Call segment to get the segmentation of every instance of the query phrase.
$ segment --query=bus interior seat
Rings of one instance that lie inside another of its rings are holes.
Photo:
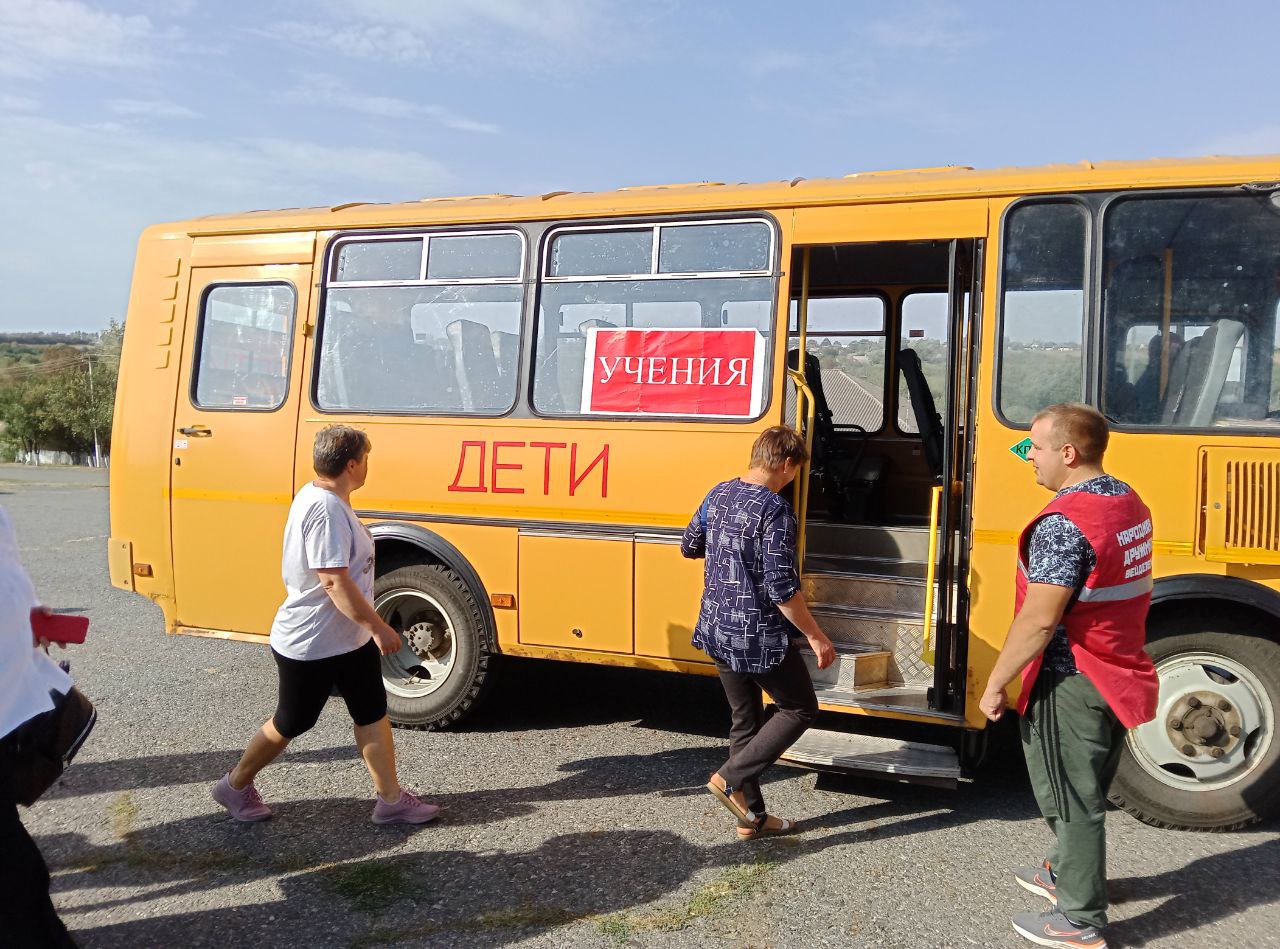
[[[1160,424],[1166,426],[1174,424],[1176,415],[1183,398],[1187,383],[1189,367],[1193,353],[1198,349],[1202,338],[1197,337],[1188,340],[1179,351],[1170,368],[1166,383],[1160,416]]]
[[[518,351],[519,339],[518,334],[502,331],[491,331],[490,336],[496,364],[499,376],[504,379],[513,379],[517,371]]]
[[[1191,427],[1206,427],[1212,424],[1219,399],[1222,395],[1233,354],[1245,331],[1244,323],[1235,320],[1219,319],[1203,334],[1189,359],[1186,374],[1186,386],[1174,417],[1175,425]]]
[[[470,320],[458,319],[449,323],[446,330],[453,344],[456,376],[463,410],[494,410],[506,407],[503,393],[506,387],[501,384],[489,329],[483,324]]]
[[[582,405],[583,381],[587,331],[591,328],[616,328],[615,324],[604,320],[592,318],[578,324],[579,335],[560,336],[555,356],[556,360],[556,371],[562,410],[568,412],[578,412]]]
[[[913,412],[921,438],[926,461],[932,474],[940,480],[942,475],[944,427],[934,399],[923,371],[919,355],[911,348],[903,348],[898,355],[898,363],[906,383]]]
[[[814,398],[814,433],[811,462],[811,471],[820,484],[831,518],[836,521],[866,522],[875,507],[884,469],[883,459],[875,459],[874,463],[863,463],[868,433],[860,429],[856,450],[849,453],[835,426],[822,383],[820,359],[812,352],[806,353],[804,376]],[[794,370],[798,364],[798,350],[788,350],[787,365]]]

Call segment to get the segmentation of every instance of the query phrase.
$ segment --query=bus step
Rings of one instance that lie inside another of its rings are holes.
[[[908,783],[919,783],[951,788],[957,787],[961,768],[955,750],[950,747],[835,731],[811,728],[781,756],[781,761],[797,766]]]
[[[851,690],[884,683],[889,675],[891,652],[873,645],[833,642],[836,653],[836,660],[825,669],[818,669],[814,652],[806,647],[799,647],[799,652],[809,669],[816,690]]]
[[[861,574],[806,574],[802,580],[802,588],[807,601],[826,604],[855,606],[903,616],[922,616],[925,602],[926,586],[922,580]]]
[[[927,527],[898,527],[867,525],[857,525],[815,521],[809,521],[806,526],[807,548],[811,553],[860,556],[896,560],[927,561],[929,546],[929,533]]]

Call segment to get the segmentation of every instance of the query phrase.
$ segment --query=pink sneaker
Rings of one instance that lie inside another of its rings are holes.
[[[382,824],[398,822],[414,824],[423,824],[435,819],[440,813],[440,806],[422,801],[408,791],[402,789],[400,797],[395,803],[387,801],[378,794],[372,813],[372,821],[377,824]]]
[[[266,820],[272,816],[272,811],[263,801],[260,795],[252,783],[240,791],[231,786],[228,773],[217,782],[212,790],[212,797],[227,810],[235,820],[245,822],[256,822]]]

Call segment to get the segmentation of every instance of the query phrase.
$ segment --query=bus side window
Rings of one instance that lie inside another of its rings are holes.
[[[1087,217],[1082,207],[1068,202],[1035,203],[1015,206],[1007,216],[1005,225],[998,398],[999,409],[1008,422],[1026,427],[1039,409],[1054,403],[1081,400],[1084,371],[1083,344],[1085,255]]]
[[[206,293],[201,313],[192,396],[194,404],[204,408],[249,409],[277,409],[284,403],[288,386],[289,345],[296,303],[293,288],[283,284],[215,285]]]
[[[519,233],[425,235],[411,240],[344,239],[335,252],[343,278],[331,280],[321,324],[316,402],[322,410],[341,411],[499,415],[510,410],[515,404],[522,302],[523,241]]]
[[[581,412],[587,338],[592,329],[719,330],[735,324],[757,329],[768,347],[773,321],[772,228],[762,220],[707,223],[666,222],[644,227],[567,229],[551,236],[541,286],[533,392],[535,410],[548,415],[574,415]],[[759,371],[767,379],[767,359]]]
[[[1271,208],[1247,195],[1211,193],[1202,195],[1136,196],[1109,204],[1103,222],[1103,384],[1101,408],[1109,417],[1125,423],[1183,430],[1210,427],[1277,428],[1276,364],[1277,246],[1280,241],[1280,220]]]

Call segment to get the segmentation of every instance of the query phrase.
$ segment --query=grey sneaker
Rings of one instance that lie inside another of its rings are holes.
[[[1025,889],[1047,899],[1055,905],[1057,904],[1056,889],[1056,880],[1048,862],[1046,860],[1042,866],[1034,868],[1023,868],[1014,872],[1016,882]]]
[[[1070,949],[1108,949],[1100,927],[1078,925],[1060,912],[1050,911],[1043,913],[1026,912],[1017,914],[1012,919],[1013,929],[1020,935],[1038,945],[1052,947],[1066,947]]]
[[[263,801],[259,793],[251,782],[245,789],[237,790],[231,786],[228,773],[221,778],[212,789],[212,797],[226,809],[235,820],[245,822],[258,822],[272,817],[272,811]]]

